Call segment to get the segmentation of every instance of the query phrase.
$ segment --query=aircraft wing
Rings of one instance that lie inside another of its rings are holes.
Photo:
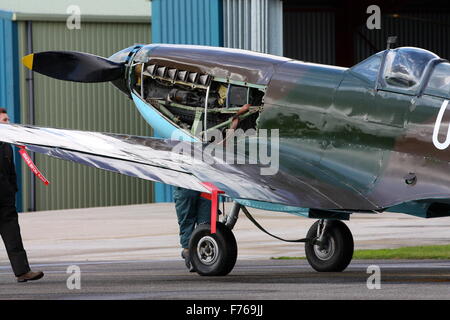
[[[134,137],[127,135],[117,135],[104,133],[25,126],[10,124],[0,124],[0,141],[25,147],[29,150],[57,158],[67,160],[102,169],[126,175],[205,192],[208,191],[196,177],[183,168],[183,160],[170,153],[171,147],[171,141],[150,138]]]
[[[12,124],[0,124],[0,141],[21,146],[25,146],[28,150],[102,169],[140,178],[186,188],[203,192],[208,192],[201,182],[209,182],[214,184],[228,196],[234,199],[244,199],[276,203],[285,205],[309,208],[322,208],[326,207],[341,208],[340,204],[321,192],[316,188],[282,172],[272,176],[260,175],[260,167],[256,165],[247,165],[229,164],[212,158],[199,160],[178,152],[181,144],[191,147],[190,143],[164,139],[116,134],[37,127]],[[201,152],[205,146],[201,143],[192,143]]]

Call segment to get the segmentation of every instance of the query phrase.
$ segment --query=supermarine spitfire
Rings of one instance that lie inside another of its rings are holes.
[[[54,157],[124,174],[209,193],[213,203],[211,225],[199,225],[191,240],[192,262],[200,275],[227,275],[233,268],[237,258],[237,245],[232,231],[241,210],[248,214],[247,207],[284,212],[317,219],[304,239],[308,261],[316,271],[343,271],[352,259],[354,245],[351,233],[344,223],[354,212],[373,213],[392,211],[428,218],[450,216],[450,113],[446,111],[450,97],[450,63],[427,50],[410,47],[383,50],[350,68],[315,64],[242,50],[200,46],[151,44],[133,46],[116,53],[108,59],[80,52],[42,52],[26,56],[23,63],[32,70],[57,79],[81,82],[111,82],[133,100],[140,113],[161,138],[157,138],[13,125],[0,125],[0,140]],[[255,143],[261,151],[263,141],[273,160],[267,173],[269,162],[227,162],[215,152],[200,158],[180,152],[180,148],[203,152],[213,145],[232,146],[232,153],[240,141],[244,141],[246,160]],[[217,223],[217,196],[221,193],[235,202],[232,210]],[[228,128],[249,133],[228,141]],[[259,139],[259,132],[269,132],[266,139]]]

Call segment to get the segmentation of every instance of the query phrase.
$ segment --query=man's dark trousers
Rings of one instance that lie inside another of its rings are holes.
[[[27,273],[30,269],[26,253],[23,246],[18,220],[18,216],[15,205],[15,194],[17,191],[17,186],[15,170],[13,159],[13,155],[11,146],[7,144],[1,143],[0,146],[0,233],[4,243],[14,274],[17,276]]]
[[[211,214],[211,201],[205,199],[200,196],[200,192],[179,187],[175,187],[173,192],[177,216],[180,229],[180,243],[183,248],[189,248],[189,240],[196,226],[203,223],[209,223]]]

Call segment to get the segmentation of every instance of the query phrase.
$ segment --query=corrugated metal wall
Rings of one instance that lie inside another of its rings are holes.
[[[131,101],[109,83],[87,84],[60,81],[34,73],[35,93],[35,125],[105,132],[124,133],[151,136],[151,130],[139,114]],[[148,203],[152,201],[152,182],[125,176],[39,155],[35,155],[38,166],[51,183],[47,188],[37,181],[37,210],[51,210],[56,209]],[[34,52],[53,50],[73,50],[87,52],[107,57],[120,50],[136,43],[149,43],[151,38],[150,23],[104,23],[82,22],[80,30],[68,30],[65,22],[50,22],[32,21]],[[19,67],[21,78],[22,122],[26,124],[28,117],[26,71],[23,66]],[[26,33],[25,22],[19,22],[19,45],[20,57],[26,53]],[[24,178],[25,187],[29,185],[29,180]],[[28,178],[29,171],[24,169]],[[23,196],[27,200],[28,194]],[[29,207],[27,202],[25,208]]]
[[[225,47],[246,49],[264,53],[269,53],[279,55],[283,55],[283,33],[282,22],[283,16],[282,1],[278,0],[223,0],[223,21],[224,43]]]
[[[20,122],[20,99],[18,67],[18,58],[17,23],[11,20],[12,18],[12,14],[8,12],[0,11],[0,37],[2,41],[0,43],[0,107],[6,108],[9,116],[12,122]],[[15,160],[18,177],[19,187],[22,180],[20,156],[16,150],[15,155]],[[22,193],[17,193],[17,207],[18,211],[22,211]]]
[[[424,48],[433,52],[446,59],[450,59],[450,41],[449,37],[450,27],[450,14],[447,12],[407,12],[403,13],[382,15],[380,30],[369,30],[364,25],[359,28],[358,32],[355,36],[356,46],[355,56],[358,62],[373,54],[386,48],[386,41],[389,36],[398,36],[398,40],[395,46],[415,46]]]
[[[395,14],[383,14],[381,18],[381,30],[370,30],[366,27],[365,20],[355,31],[354,36],[355,64],[375,53],[385,49],[387,38],[394,35],[398,36],[398,43],[394,46],[414,46],[421,47],[434,52],[444,58],[450,58],[450,42],[448,36],[450,29],[450,14],[446,12],[419,12],[406,12]],[[308,8],[295,8],[284,10],[284,55],[291,58],[318,63],[335,64],[336,45],[335,40],[335,11],[324,9],[308,10]]]
[[[222,23],[222,4],[221,0],[152,0],[152,38],[154,43],[189,44],[219,46],[223,46]],[[155,202],[173,202],[173,187],[159,183],[155,183]]]
[[[284,24],[284,55],[287,57],[304,61],[318,63],[335,65],[335,13],[331,11],[310,11],[286,10],[284,13],[283,26]]]
[[[221,0],[152,0],[152,35],[154,43],[189,44],[222,46],[222,15]]]
[[[17,88],[18,80],[18,76],[15,71],[17,68],[17,24],[11,20],[8,14],[4,13],[0,18],[0,37],[2,40],[0,43],[0,107],[6,107],[12,120],[16,120],[14,112],[19,110],[18,109],[19,96]]]

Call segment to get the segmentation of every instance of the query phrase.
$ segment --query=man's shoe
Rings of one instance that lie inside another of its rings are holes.
[[[41,271],[36,272],[30,271],[18,277],[17,278],[17,282],[24,282],[36,280],[41,279],[44,275],[45,274]]]
[[[194,267],[191,263],[189,254],[189,250],[185,248],[184,248],[181,253],[181,257],[185,260],[185,264],[189,272],[196,272],[195,268]]]

